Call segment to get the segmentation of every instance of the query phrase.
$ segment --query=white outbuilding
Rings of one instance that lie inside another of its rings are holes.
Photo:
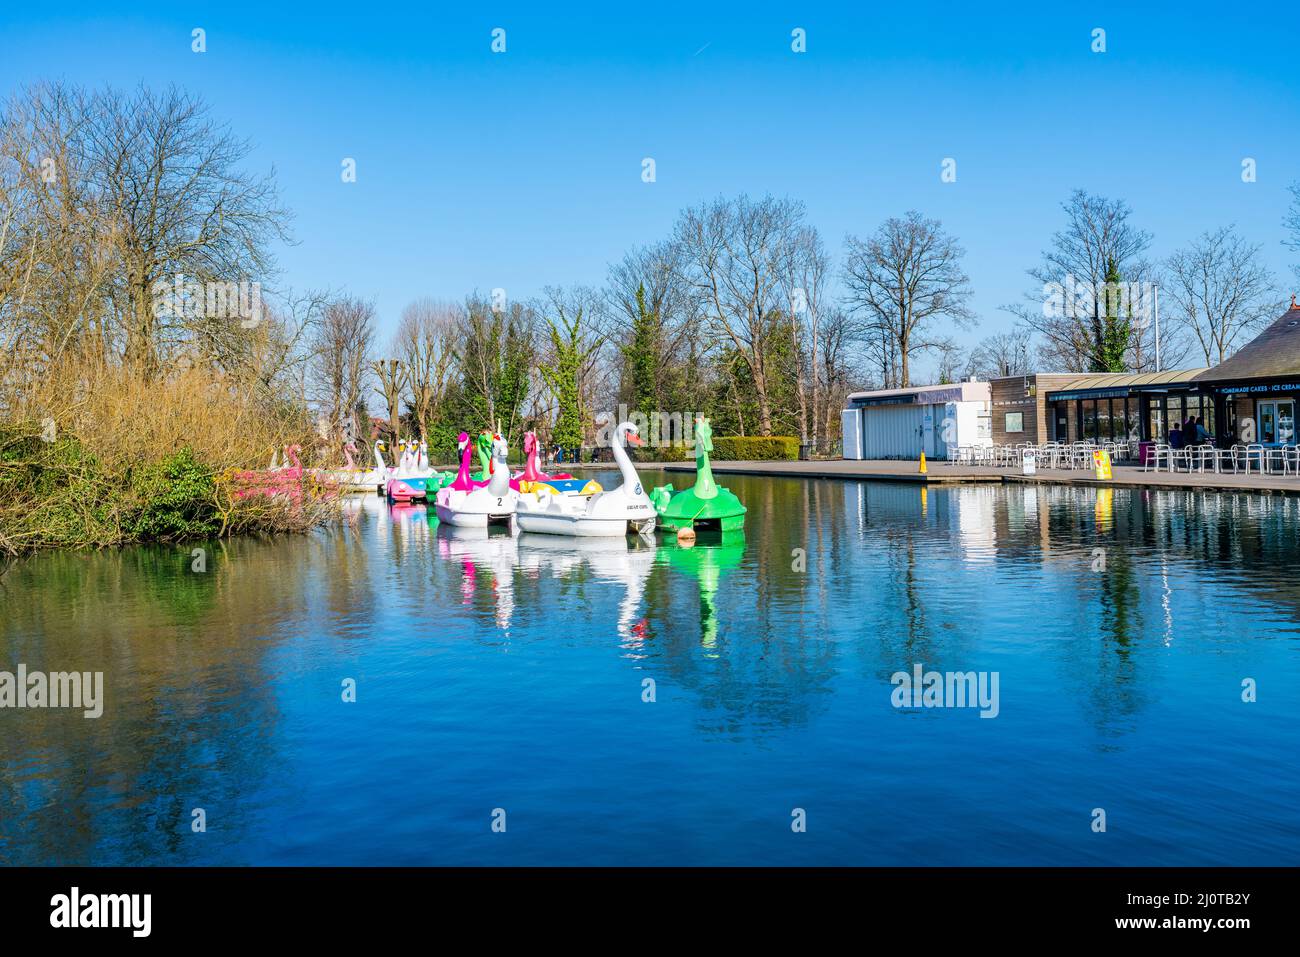
[[[929,459],[947,459],[951,448],[992,444],[990,383],[969,381],[960,383],[852,393],[842,414],[843,455],[845,459],[916,459],[923,451]]]

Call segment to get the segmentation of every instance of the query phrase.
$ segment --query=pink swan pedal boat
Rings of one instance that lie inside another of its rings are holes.
[[[542,471],[539,465],[537,436],[534,431],[527,431],[524,436],[523,444],[526,457],[525,467],[511,478],[510,485],[516,492],[527,493],[577,495],[590,495],[602,491],[602,487],[593,480],[578,479],[568,473],[559,473],[549,474]]]

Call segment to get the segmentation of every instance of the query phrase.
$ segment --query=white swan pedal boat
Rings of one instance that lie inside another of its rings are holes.
[[[506,462],[508,449],[505,439],[499,435],[493,435],[491,473],[488,484],[468,489],[460,488],[454,483],[438,490],[435,500],[437,516],[441,522],[460,527],[482,527],[497,525],[512,527],[520,494],[510,487],[510,473]]]
[[[629,441],[636,445],[642,444],[634,424],[625,422],[619,424],[615,430],[612,449],[623,479],[621,487],[588,495],[551,494],[532,492],[519,494],[515,512],[516,521],[521,531],[557,535],[601,537],[625,536],[629,534],[650,535],[656,526],[657,515],[625,451],[624,442]]]

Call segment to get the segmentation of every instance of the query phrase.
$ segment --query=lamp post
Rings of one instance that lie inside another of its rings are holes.
[[[1159,307],[1158,284],[1153,284],[1153,305],[1155,348],[1155,370],[1157,373],[1161,371],[1160,360],[1160,340],[1159,317]]]

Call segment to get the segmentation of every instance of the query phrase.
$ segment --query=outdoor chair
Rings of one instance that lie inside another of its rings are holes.
[[[1194,468],[1203,474],[1208,463],[1217,473],[1218,469],[1218,459],[1215,448],[1208,443],[1192,446],[1187,449],[1188,468],[1189,472]]]
[[[1281,449],[1277,447],[1266,447],[1263,453],[1264,472],[1271,474],[1279,472],[1284,466],[1281,454]]]
[[[1173,472],[1173,451],[1168,444],[1155,444],[1151,448],[1149,457],[1143,465],[1143,472],[1152,471],[1159,472],[1162,464],[1169,471]]]
[[[1244,455],[1245,474],[1250,474],[1251,461],[1254,457],[1258,470],[1262,475],[1266,470],[1266,451],[1262,445],[1256,444],[1249,444],[1245,446]]]
[[[1234,474],[1238,471],[1238,463],[1241,446],[1234,445],[1227,449],[1213,449],[1215,473],[1221,473],[1230,465]]]
[[[1283,460],[1284,474],[1300,475],[1300,446],[1283,446]]]
[[[1277,447],[1268,449],[1266,458],[1270,472],[1285,475],[1297,474],[1296,467],[1295,446],[1282,445]]]

